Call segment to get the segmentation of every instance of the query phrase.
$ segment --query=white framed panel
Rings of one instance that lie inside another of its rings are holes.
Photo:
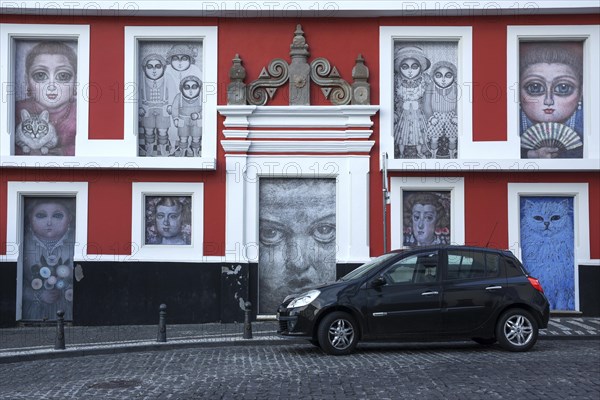
[[[450,191],[450,236],[451,244],[463,245],[465,241],[465,219],[464,178],[454,177],[390,177],[391,207],[391,243],[392,249],[397,249],[405,247],[403,243],[404,219],[404,213],[403,196],[405,191],[430,192],[440,191],[441,192]]]
[[[316,155],[310,156],[267,156],[227,155],[226,237],[226,261],[258,263],[259,233],[259,183],[261,178],[336,178],[336,263],[362,263],[370,259],[369,248],[369,206],[368,196],[369,156],[349,156],[341,157]]]
[[[472,139],[472,109],[471,104],[472,94],[472,27],[442,27],[386,26],[380,28],[380,114],[381,150],[389,154],[388,169],[393,170],[402,170],[407,162],[412,165],[415,161],[419,163],[419,169],[428,169],[449,163],[456,163],[457,159],[426,159],[428,160],[394,158],[394,92],[395,88],[394,53],[395,44],[405,42],[409,44],[416,42],[457,42],[457,74],[456,79],[457,99],[456,106],[458,118],[458,159],[470,158],[468,152],[465,148]]]
[[[94,143],[88,139],[89,98],[90,94],[89,75],[89,25],[8,24],[0,24],[0,57],[3,61],[0,71],[0,78],[3,83],[2,94],[3,98],[0,107],[0,154],[3,160],[2,166],[37,166],[50,164],[61,166],[70,167],[76,157],[88,155],[93,151]],[[71,156],[26,155],[20,156],[14,155],[15,139],[15,103],[17,96],[21,91],[15,78],[16,72],[16,44],[17,40],[39,40],[76,41],[77,55],[76,84],[74,90],[74,96],[77,102],[76,119],[75,150],[75,157]]]
[[[132,253],[127,261],[162,261],[185,262],[199,262],[203,260],[204,208],[204,184],[200,182],[186,182],[182,183],[162,182],[134,182],[132,186]],[[191,241],[190,245],[146,244],[146,207],[145,196],[168,197],[191,197]]]
[[[583,41],[583,95],[584,119],[583,123],[584,147],[583,159],[523,159],[522,161],[535,162],[540,170],[555,169],[571,170],[578,169],[598,169],[600,156],[600,115],[596,110],[600,109],[600,76],[597,72],[600,68],[600,25],[581,25],[577,26],[562,25],[558,26],[508,26],[507,31],[507,125],[508,129],[506,146],[501,150],[507,158],[520,159],[520,100],[519,51],[521,42],[540,42]]]
[[[73,258],[74,262],[87,260],[87,238],[88,184],[84,182],[13,182],[9,181],[7,185],[7,249],[6,256],[0,257],[4,261],[17,263],[16,319],[20,321],[22,314],[23,286],[23,265],[22,261],[23,253],[24,228],[23,223],[25,216],[25,198],[40,197],[71,197],[75,199],[75,240]]]
[[[217,134],[217,62],[218,58],[217,35],[217,26],[126,26],[125,31],[125,81],[124,139],[116,149],[118,156],[135,158],[135,163],[144,168],[188,168],[215,169]],[[141,157],[137,155],[138,145],[138,111],[139,65],[140,61],[138,57],[140,43],[147,41],[167,41],[171,42],[184,41],[195,41],[202,42],[202,53],[197,56],[202,58],[202,150],[201,157]]]
[[[579,277],[578,268],[579,264],[585,264],[594,263],[590,259],[589,210],[589,191],[587,183],[508,183],[508,232],[509,248],[518,258],[522,260],[522,252],[520,234],[520,199],[524,196],[532,197],[536,196],[545,197],[573,197],[573,214],[575,250],[574,261],[575,310],[579,310]]]

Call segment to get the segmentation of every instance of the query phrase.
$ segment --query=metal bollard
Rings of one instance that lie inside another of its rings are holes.
[[[58,310],[57,313],[57,327],[54,350],[64,350],[65,348],[64,322],[64,314],[65,314],[63,310]]]
[[[247,301],[246,303],[245,301],[245,315],[244,326],[243,339],[252,339],[252,328],[250,319],[251,307],[251,302]]]
[[[158,333],[157,342],[167,342],[166,321],[166,311],[167,307],[166,304],[161,304],[159,308],[159,328]]]

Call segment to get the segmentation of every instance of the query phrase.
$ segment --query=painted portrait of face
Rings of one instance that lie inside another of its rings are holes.
[[[170,245],[191,245],[191,196],[145,196],[146,210],[146,233],[145,244]]]
[[[285,296],[292,292],[301,292],[315,285],[335,280],[336,256],[336,220],[335,179],[261,179],[259,190],[259,313],[273,314]]]
[[[583,42],[562,42],[545,41],[543,42],[520,42],[519,65],[520,132],[521,134],[522,158],[583,158],[583,90],[585,86],[583,79]]]
[[[446,88],[450,86],[454,81],[455,77],[454,72],[450,68],[445,66],[441,66],[434,71],[433,76],[434,81],[437,86],[441,88]]]
[[[191,62],[190,57],[191,56],[183,54],[179,54],[177,55],[173,55],[171,58],[171,64],[173,68],[177,71],[183,71],[187,70],[190,66]]]
[[[192,79],[182,81],[181,86],[181,92],[185,98],[190,99],[190,100],[198,97],[200,93],[201,89],[201,84],[198,80]]]
[[[67,232],[72,221],[72,217],[69,211],[63,203],[47,199],[47,201],[41,202],[31,209],[29,219],[32,231],[39,239],[50,241],[55,241],[61,239]]]
[[[450,191],[403,191],[403,198],[404,222],[404,245],[409,247],[426,246],[440,244],[448,244],[450,241]]]
[[[147,77],[152,80],[157,80],[161,78],[164,74],[165,70],[165,66],[160,59],[148,59],[144,65],[144,72]]]
[[[412,58],[408,58],[401,61],[400,66],[400,72],[405,78],[410,79],[416,78],[420,75],[421,71],[421,65],[416,59]]]

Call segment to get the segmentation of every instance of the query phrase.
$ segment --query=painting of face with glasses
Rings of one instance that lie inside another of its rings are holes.
[[[394,159],[432,158],[458,158],[458,127],[459,117],[457,107],[457,102],[459,95],[459,84],[457,62],[458,42],[413,42],[399,41],[394,44]]]
[[[545,42],[520,42],[519,72],[521,158],[583,158],[584,142],[583,121],[583,42]]]
[[[140,66],[138,93],[138,109],[139,155],[149,157],[202,157],[203,90],[202,71],[202,42],[189,42],[141,41],[138,47]]]

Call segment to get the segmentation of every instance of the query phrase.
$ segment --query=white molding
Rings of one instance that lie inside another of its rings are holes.
[[[591,261],[590,256],[590,237],[589,194],[588,183],[508,183],[508,241],[510,250],[520,259],[522,252],[520,244],[520,197],[525,196],[550,196],[573,197],[574,217],[573,215],[575,241],[574,268],[575,303],[575,310],[579,310],[579,287],[578,266],[580,261],[585,262]]]
[[[126,0],[106,2],[91,1],[61,2],[44,0],[9,2],[3,5],[3,13],[11,14],[111,16],[147,16],[168,17],[177,16],[213,18],[218,17],[236,18],[275,17],[297,18],[302,17],[386,17],[398,16],[407,17],[432,16],[442,17],[463,16],[471,17],[475,15],[500,16],[552,14],[580,14],[599,13],[598,1],[592,0],[559,1],[543,0],[534,2],[528,1],[515,1],[507,2],[484,0],[475,2],[469,1],[439,1],[427,0],[416,2],[404,2],[380,0],[365,2],[358,2],[354,0],[343,0],[334,2],[270,1],[226,0],[218,2],[198,2],[182,0],[157,3],[156,1],[140,0],[133,2]]]
[[[519,107],[519,44],[521,40],[584,40],[584,60],[583,75],[584,87],[583,93],[584,115],[584,159],[592,160],[596,170],[600,169],[600,136],[598,132],[600,128],[600,114],[596,111],[600,109],[600,60],[600,25],[582,25],[574,26],[563,25],[559,26],[507,26],[507,126],[508,130],[507,141],[503,147],[496,150],[502,154],[506,154],[508,158],[520,158]],[[579,169],[575,162],[580,160],[574,159],[554,159],[551,164],[555,164],[564,170],[574,170]]]
[[[0,256],[0,260],[10,262],[16,262],[20,259],[21,244],[23,236],[23,198],[27,196],[57,196],[74,197],[76,202],[75,217],[76,221],[75,234],[74,261],[85,261],[87,256],[87,247],[88,221],[87,217],[88,207],[88,182],[16,182],[8,181],[7,186],[7,250],[5,256]]]
[[[436,177],[390,177],[391,198],[391,241],[392,249],[398,249],[403,248],[403,191],[450,191],[451,196],[450,205],[450,235],[451,243],[461,245],[465,244],[465,209],[464,178],[448,177],[444,178]]]
[[[472,141],[472,27],[468,26],[449,27],[395,26],[381,26],[380,31],[380,117],[380,132],[381,152],[388,152],[388,170],[402,170],[402,163],[413,160],[405,159],[394,159],[394,140],[393,136],[394,104],[394,46],[396,42],[434,41],[456,41],[458,45],[457,54],[458,63],[457,68],[458,72],[457,83],[460,95],[457,101],[458,125],[458,159],[480,158],[478,153],[472,154],[469,145]],[[441,165],[450,164],[458,160],[433,159],[435,160],[425,160],[428,167],[428,161],[436,162]]]
[[[233,152],[266,153],[330,153],[335,154],[368,153],[376,142],[364,140],[370,138],[373,132],[371,118],[378,112],[379,106],[219,106],[217,111],[225,117],[224,126],[229,129],[222,130],[225,137],[221,144],[226,153]]]
[[[89,140],[88,136],[89,106],[89,92],[90,88],[89,75],[89,25],[12,24],[0,24],[0,58],[2,62],[0,68],[0,80],[3,86],[2,91],[3,95],[0,105],[0,152],[3,162],[14,160],[24,167],[53,162],[59,164],[75,160],[79,156],[90,154],[94,148],[94,141]],[[54,156],[13,156],[14,148],[14,120],[15,93],[14,70],[14,41],[20,39],[47,40],[56,39],[77,41],[77,103],[75,149],[75,156],[62,157]]]
[[[254,156],[229,154],[226,158],[226,246],[225,257],[228,262],[258,262],[258,198],[259,182],[261,178],[281,177],[298,178],[336,178],[336,223],[337,231],[336,242],[338,249],[336,256],[336,263],[362,263],[370,259],[369,240],[369,179],[369,156],[311,156],[307,157],[297,156]]]
[[[132,234],[131,239],[132,253],[127,261],[158,261],[181,262],[200,262],[203,258],[204,228],[204,184],[200,182],[133,182],[132,187]],[[192,221],[191,245],[146,245],[144,232],[145,222],[145,208],[144,199],[145,195],[160,196],[192,196]],[[89,258],[95,257],[91,254]]]

